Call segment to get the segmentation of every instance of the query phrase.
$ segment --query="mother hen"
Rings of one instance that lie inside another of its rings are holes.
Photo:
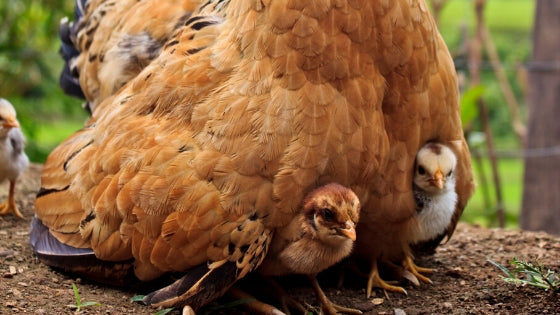
[[[31,233],[36,245],[51,235],[68,248],[92,249],[99,261],[133,261],[135,276],[148,281],[168,272],[190,270],[192,290],[188,290],[178,304],[191,304],[190,295],[203,296],[201,304],[223,292],[229,285],[257,267],[264,258],[275,230],[290,223],[306,193],[321,185],[335,181],[354,190],[363,206],[357,233],[356,254],[371,263],[370,284],[390,288],[376,273],[380,266],[401,267],[409,253],[410,232],[417,226],[412,184],[414,160],[419,148],[428,141],[458,141],[463,148],[457,153],[457,218],[461,213],[474,188],[468,150],[464,139],[459,115],[458,90],[452,60],[423,0],[316,0],[300,1],[278,0],[182,0],[181,13],[173,15],[167,41],[126,79],[123,88],[96,72],[79,72],[80,80],[93,80],[109,93],[89,100],[99,100],[87,125],[50,153],[42,174],[42,188],[37,197],[35,231],[43,224],[49,232]],[[120,2],[91,0],[85,11],[92,12],[98,1],[106,6],[98,25],[115,23]],[[110,69],[108,78],[121,75],[126,68],[114,66],[108,55],[89,54],[98,69]],[[195,282],[217,271],[226,277],[201,291]],[[158,15],[148,18],[137,11],[123,24],[160,21]],[[88,55],[87,41],[79,52],[83,61]],[[148,22],[143,35],[153,38],[150,26]],[[118,42],[108,42],[106,47],[118,47]],[[151,1],[154,9],[163,1]]]

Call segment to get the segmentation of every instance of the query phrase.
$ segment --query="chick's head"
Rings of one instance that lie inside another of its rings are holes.
[[[451,148],[439,143],[428,143],[421,148],[417,154],[415,166],[414,183],[418,188],[430,194],[437,194],[446,192],[454,186],[454,171],[457,163],[457,159]]]
[[[331,183],[320,187],[309,193],[303,202],[303,209],[306,219],[306,229],[310,230],[312,237],[326,244],[333,246],[339,246],[343,243],[356,241],[356,233],[355,228],[359,220],[360,204],[358,197],[351,189],[335,183]]]

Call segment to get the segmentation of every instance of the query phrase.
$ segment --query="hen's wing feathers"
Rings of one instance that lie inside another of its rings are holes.
[[[143,301],[147,304],[157,306],[161,305],[170,306],[176,306],[189,305],[194,309],[198,309],[206,303],[220,296],[224,293],[239,279],[243,277],[249,272],[255,269],[262,261],[266,255],[266,251],[270,237],[269,233],[265,233],[260,235],[255,241],[237,248],[233,250],[232,256],[239,258],[220,261],[209,264],[203,264],[190,269],[186,275],[169,286],[154,292],[146,296]]]
[[[143,302],[148,305],[158,306],[158,304],[164,301],[168,304],[170,300],[172,305],[182,305],[187,304],[194,309],[200,308],[205,302],[221,295],[237,280],[235,275],[237,268],[234,262],[226,262],[216,267],[210,267],[206,265],[200,265],[192,269],[184,276],[169,286],[153,292],[144,297]],[[195,293],[203,291],[205,295],[194,295],[196,294],[184,295],[184,293],[191,288],[191,292]],[[203,287],[204,290],[198,289]]]
[[[135,257],[135,273],[141,280],[151,280],[168,271],[183,271],[209,261],[233,262],[237,268],[233,279],[240,278],[258,266],[268,247],[270,232],[263,225],[262,218],[253,213],[245,214],[228,212],[222,208],[218,191],[214,185],[200,178],[190,164],[198,152],[189,135],[184,132],[182,137],[170,134],[173,139],[156,139],[166,135],[160,130],[152,130],[154,135],[135,140],[126,150],[115,149],[123,141],[117,137],[101,142],[95,138],[85,150],[81,144],[75,146],[76,151],[65,150],[63,145],[53,152],[53,160],[56,154],[66,153],[66,156],[58,156],[57,161],[68,161],[57,165],[57,172],[51,171],[52,163],[45,171],[43,186],[54,173],[73,175],[74,180],[64,189],[38,195],[36,204],[39,217],[46,218],[52,234],[66,244],[77,246],[71,241],[76,238],[83,241],[83,247],[91,247],[98,259],[108,261],[122,261]],[[139,119],[133,124],[123,126],[134,133],[150,130],[149,126],[142,124],[143,119]],[[75,200],[75,208],[80,212],[70,218],[65,204],[59,200]],[[106,152],[120,153],[119,157],[102,158]],[[205,300],[203,292],[201,297],[195,293],[193,298]],[[183,302],[195,292],[191,290],[187,297],[180,297]],[[66,232],[66,227],[72,227],[72,231]],[[162,140],[159,146],[152,145]],[[222,268],[211,271],[220,272]],[[165,303],[177,303],[173,300]]]
[[[38,215],[61,242],[75,246],[73,238],[82,240],[80,247],[91,247],[97,258],[106,261],[122,261],[134,257],[134,269],[136,276],[142,280],[153,279],[169,271],[184,271],[210,261],[214,262],[200,280],[198,273],[187,275],[184,283],[164,290],[180,296],[172,299],[166,293],[163,298],[154,297],[150,303],[173,305],[182,303],[200,305],[219,295],[238,279],[257,267],[265,256],[272,232],[263,223],[271,199],[269,186],[263,178],[242,176],[231,167],[231,157],[208,146],[204,151],[195,140],[190,123],[191,102],[200,102],[213,86],[225,78],[224,74],[211,68],[207,48],[215,35],[206,28],[220,20],[212,16],[202,16],[175,34],[180,42],[167,45],[165,54],[118,94],[107,99],[100,107],[109,109],[96,111],[89,123],[90,128],[76,134],[52,152],[46,164],[43,176],[43,188],[36,201]],[[170,64],[182,64],[181,67],[165,67]],[[59,204],[58,198],[73,205]],[[234,274],[225,277],[226,271]],[[222,282],[214,282],[217,276]],[[196,283],[192,289],[187,286]]]
[[[92,127],[86,127],[73,135],[62,144],[57,147],[48,157],[44,167],[41,179],[42,185],[36,200],[35,207],[42,210],[40,217],[42,221],[52,232],[58,240],[70,246],[81,248],[87,248],[91,246],[84,240],[79,233],[79,228],[80,222],[85,216],[83,206],[80,199],[71,189],[72,177],[67,171],[68,165],[78,153],[88,149],[92,143],[91,133]]]

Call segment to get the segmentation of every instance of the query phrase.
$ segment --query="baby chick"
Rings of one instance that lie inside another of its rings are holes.
[[[323,309],[326,314],[336,314],[337,312],[361,314],[359,310],[346,308],[332,303],[326,296],[320,287],[316,279],[317,274],[340,261],[351,253],[356,236],[355,227],[359,219],[360,205],[359,199],[352,190],[336,183],[332,183],[317,188],[306,195],[302,203],[299,214],[285,227],[276,232],[268,254],[259,270],[261,274],[268,276],[278,276],[290,274],[302,274],[307,275],[313,285]]]
[[[8,199],[5,203],[0,204],[0,215],[5,215],[12,212],[19,218],[23,218],[15,203],[14,194],[15,182],[19,175],[28,165],[29,161],[23,150],[25,140],[16,117],[16,113],[11,103],[4,99],[0,99],[0,183],[7,179],[10,183]]]
[[[455,190],[455,178],[454,171],[457,163],[457,159],[453,151],[448,147],[440,143],[430,142],[423,146],[416,155],[415,172],[413,182],[413,189],[416,205],[418,224],[419,228],[411,235],[411,243],[414,244],[421,242],[429,241],[439,236],[446,231],[452,219],[455,209],[457,201],[457,194]],[[416,267],[409,256],[406,263],[412,273],[419,279],[428,283],[432,283],[429,279],[419,274],[419,272],[423,272],[428,273],[434,271],[427,268]]]

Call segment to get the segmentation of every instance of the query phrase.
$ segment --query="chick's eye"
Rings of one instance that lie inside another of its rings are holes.
[[[448,177],[452,175],[453,171],[451,170],[450,170],[447,175]]]
[[[425,170],[422,166],[418,166],[418,174],[423,175],[427,172]]]
[[[331,210],[328,209],[328,208],[324,208],[321,210],[323,218],[327,221],[333,221],[334,219],[334,215]]]

